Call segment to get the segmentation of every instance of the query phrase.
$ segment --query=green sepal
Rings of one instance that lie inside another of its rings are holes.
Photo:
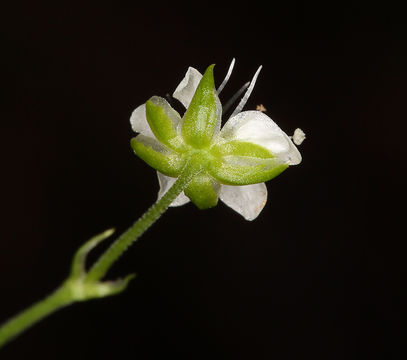
[[[185,195],[200,209],[205,209],[216,206],[218,201],[218,196],[220,189],[220,184],[217,182],[210,176],[204,173],[201,173],[193,178],[193,179],[186,189],[184,191]]]
[[[152,167],[165,175],[173,177],[177,177],[180,173],[185,162],[184,157],[157,142],[156,140],[143,135],[139,135],[136,137],[131,139],[131,146],[136,155]]]
[[[209,172],[216,180],[223,184],[230,185],[246,185],[264,182],[272,179],[288,168],[289,164],[287,163],[283,163],[277,159],[268,159],[250,158],[235,156],[227,156],[222,159],[211,162]]]
[[[146,117],[152,131],[157,139],[162,143],[175,150],[182,148],[183,141],[181,136],[178,135],[176,126],[182,121],[179,114],[171,107],[165,99],[154,95],[151,99],[146,102]]]
[[[230,156],[230,155],[239,156],[259,158],[267,159],[268,158],[273,158],[273,156],[269,150],[259,145],[249,142],[241,141],[237,140],[233,140],[233,141],[217,143],[211,147],[210,151],[213,156],[217,157]]]
[[[206,70],[197,88],[183,119],[182,131],[182,135],[186,143],[197,149],[201,149],[210,145],[212,139],[216,128],[221,124],[218,124],[218,119],[220,116],[221,107],[214,84],[213,69],[214,65],[210,65]]]

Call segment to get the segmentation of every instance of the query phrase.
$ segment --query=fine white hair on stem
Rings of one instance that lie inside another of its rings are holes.
[[[230,65],[226,75],[223,81],[217,91],[219,95],[227,83],[231,75],[235,62],[235,58],[233,58]]]
[[[255,85],[258,75],[262,68],[262,66],[260,66],[257,70],[253,77],[247,90],[243,97],[236,108],[235,109],[230,117],[231,118],[237,114],[242,110],[246,103]]]

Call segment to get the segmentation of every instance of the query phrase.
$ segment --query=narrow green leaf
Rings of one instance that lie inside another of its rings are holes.
[[[104,232],[93,237],[81,246],[76,252],[73,259],[71,269],[71,274],[70,278],[78,278],[84,275],[86,271],[85,266],[86,258],[89,252],[94,248],[101,242],[109,237],[114,233],[114,229],[109,229]]]
[[[86,284],[85,282],[84,286],[88,288],[84,292],[88,294],[89,298],[110,296],[118,294],[126,289],[129,283],[132,279],[136,277],[136,274],[128,274],[124,279],[120,279],[113,281],[109,281]]]

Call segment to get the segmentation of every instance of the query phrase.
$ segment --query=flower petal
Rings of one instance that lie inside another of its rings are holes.
[[[202,77],[202,75],[199,71],[192,67],[189,67],[184,78],[179,84],[173,94],[173,97],[180,101],[186,108],[188,108],[194,94]]]
[[[131,125],[132,129],[136,132],[150,137],[154,137],[153,133],[148,123],[146,116],[146,108],[145,104],[142,104],[135,109],[131,115],[130,120]]]
[[[219,196],[224,203],[243,216],[248,221],[254,220],[260,213],[266,204],[267,198],[267,186],[263,183],[243,186],[232,186],[222,185]]]
[[[238,114],[228,120],[219,134],[220,137],[227,140],[238,140],[250,142],[267,148],[271,153],[282,161],[287,162],[291,165],[295,165],[301,163],[301,155],[290,139],[278,126],[273,120],[263,113],[259,111],[246,111]]]
[[[157,174],[160,187],[158,194],[158,200],[170,189],[177,179],[175,178],[166,176],[161,173],[157,171]],[[172,207],[181,206],[189,202],[190,201],[188,197],[183,192],[169,205]]]

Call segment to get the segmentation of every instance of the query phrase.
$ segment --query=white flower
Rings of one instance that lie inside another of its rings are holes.
[[[211,143],[216,147],[220,149],[233,141],[253,144],[265,149],[272,154],[273,159],[276,163],[286,165],[295,165],[301,163],[301,155],[289,137],[280,129],[276,123],[261,111],[241,111],[252,91],[261,68],[258,69],[240,102],[221,130],[220,127],[222,112],[222,108],[217,97],[229,79],[234,65],[234,58],[224,80],[217,90],[216,99],[216,110],[218,121],[215,127]],[[219,197],[224,203],[240,214],[247,220],[252,220],[257,217],[267,202],[267,189],[264,182],[256,183],[248,183],[248,185],[232,185],[241,182],[232,180],[228,174],[223,180],[221,169],[213,181]],[[146,107],[144,103],[134,110],[130,119],[132,129],[140,134],[136,139],[140,137],[140,141],[157,151],[165,152],[162,145],[151,129],[146,116]],[[202,78],[202,74],[196,69],[189,67],[186,74],[173,93],[173,97],[179,100],[187,110]],[[179,136],[184,119],[162,98],[154,97],[154,101],[159,104],[170,119]],[[177,178],[164,175],[157,171],[160,188],[158,198],[162,197],[165,193],[175,182]],[[248,163],[258,164],[258,159],[253,157],[231,156],[225,156],[225,162],[238,166]],[[182,192],[173,202],[170,206],[182,206],[191,200]],[[304,136],[297,132],[296,141]]]

